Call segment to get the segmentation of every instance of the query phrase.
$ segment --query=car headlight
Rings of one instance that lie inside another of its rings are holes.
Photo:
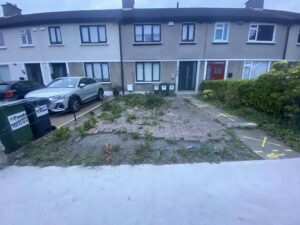
[[[65,99],[67,97],[64,95],[60,95],[56,96],[53,96],[48,99],[51,101],[55,101],[53,102]]]

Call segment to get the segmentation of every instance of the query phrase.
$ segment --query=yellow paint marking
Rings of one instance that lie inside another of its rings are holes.
[[[233,122],[236,120],[232,119],[230,115],[226,115],[226,114],[221,113],[218,115],[216,116],[218,117],[222,116],[232,121]]]
[[[287,149],[283,151],[287,152],[292,152],[294,150],[289,149]]]
[[[276,159],[280,157],[281,156],[285,156],[285,154],[281,154],[271,153],[266,156],[269,158]]]
[[[263,153],[263,151],[253,151],[256,153]]]
[[[262,140],[250,137],[246,136],[241,136],[244,138],[257,141],[259,142],[263,141]],[[277,146],[281,147],[281,145],[279,144],[274,143],[270,142],[266,142],[266,143]]]
[[[279,152],[279,150],[272,150],[272,152]]]
[[[261,147],[263,147],[264,149],[267,139],[267,137],[264,137],[262,143]]]

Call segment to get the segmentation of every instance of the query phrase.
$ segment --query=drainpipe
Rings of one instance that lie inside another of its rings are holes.
[[[289,24],[287,30],[286,36],[284,49],[283,53],[283,57],[282,57],[284,61],[286,58],[286,56],[288,43],[290,31],[290,29],[292,25]]]
[[[123,96],[125,94],[124,85],[124,75],[123,60],[122,42],[121,28],[121,24],[119,21],[119,42],[120,56],[120,60],[121,76],[122,92]]]

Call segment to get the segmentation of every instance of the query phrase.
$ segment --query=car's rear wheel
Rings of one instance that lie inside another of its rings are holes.
[[[71,97],[69,101],[69,107],[72,112],[76,112],[80,111],[81,105],[80,99],[78,97],[74,96],[75,97]]]
[[[104,97],[104,93],[103,89],[99,89],[98,92],[98,100],[103,101]]]

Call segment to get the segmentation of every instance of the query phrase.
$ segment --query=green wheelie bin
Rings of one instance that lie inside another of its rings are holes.
[[[5,153],[8,154],[13,152],[17,150],[24,145],[29,143],[32,141],[33,137],[29,122],[24,106],[24,100],[16,100],[18,101],[4,102],[0,103],[0,139],[5,148]]]

